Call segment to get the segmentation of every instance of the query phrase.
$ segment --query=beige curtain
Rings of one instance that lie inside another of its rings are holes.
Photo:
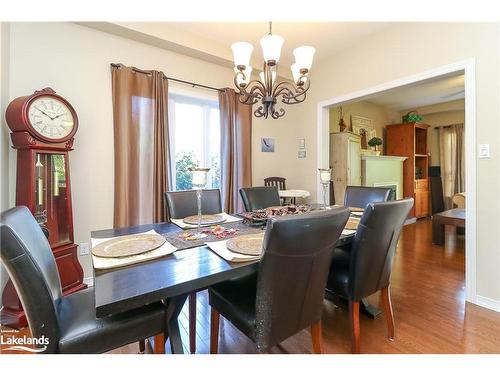
[[[251,142],[252,120],[252,106],[239,103],[238,94],[232,89],[226,88],[222,91],[219,91],[219,102],[221,125],[221,186],[223,206],[224,210],[231,213],[243,211],[243,204],[239,192],[239,188],[251,186]]]
[[[439,127],[440,154],[440,159],[443,188],[444,201],[446,209],[451,209],[453,195],[465,191],[464,166],[464,148],[463,144],[464,132],[464,124],[455,124],[449,126]]]
[[[154,71],[141,71],[135,68],[113,65],[111,69],[112,78],[113,115],[114,125],[115,184],[114,193],[114,226],[119,227],[158,222],[167,220],[165,208],[163,202],[163,194],[166,190],[170,180],[169,164],[167,159],[169,154],[167,112],[168,84],[162,72]]]

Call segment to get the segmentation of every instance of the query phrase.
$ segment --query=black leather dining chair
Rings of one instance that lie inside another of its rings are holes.
[[[344,206],[364,209],[369,203],[384,202],[388,200],[390,196],[391,190],[390,188],[375,187],[355,186],[347,186],[346,188],[344,200]]]
[[[394,339],[394,324],[392,308],[389,290],[391,272],[396,248],[402,227],[413,204],[413,198],[403,200],[368,204],[365,209],[349,249],[339,248],[334,249],[326,290],[329,292],[349,300],[349,311],[352,328],[352,353],[360,353],[359,305],[361,300],[381,290],[382,305],[388,325],[388,335],[390,339]]]
[[[162,340],[166,337],[166,310],[164,305],[160,302],[119,314],[99,319],[95,317],[94,289],[88,289],[65,296],[62,295],[60,279],[53,254],[46,237],[28,209],[22,205],[0,213],[1,259],[10,277],[21,300],[33,338],[47,338],[48,342],[43,353],[100,353],[153,336]]]
[[[259,350],[267,350],[307,327],[311,328],[314,353],[322,353],[322,336],[321,319],[325,286],[333,248],[340,236],[349,216],[349,210],[344,207],[335,209],[294,216],[278,217],[271,218],[267,225],[263,245],[263,254],[256,273],[249,276],[220,283],[209,289],[209,302],[211,306],[211,353],[218,353],[219,318],[221,314],[246,335],[255,342]]]
[[[169,217],[175,219],[182,219],[192,215],[196,215],[198,211],[196,190],[186,190],[184,191],[173,191],[165,192],[165,198],[167,210]],[[201,206],[203,214],[217,214],[222,212],[221,195],[219,189],[204,189],[201,196]]]
[[[277,186],[261,186],[259,187],[241,188],[240,192],[244,205],[246,211],[249,212],[256,210],[262,209],[273,206],[280,206],[281,204]]]
[[[165,198],[168,216],[173,219],[181,219],[198,214],[197,195],[195,190],[187,190],[185,191],[173,191],[165,192]],[[221,194],[219,189],[204,189],[201,198],[201,206],[203,214],[217,214],[222,212]],[[188,298],[189,314],[189,337],[190,353],[196,353],[196,293],[191,293]]]

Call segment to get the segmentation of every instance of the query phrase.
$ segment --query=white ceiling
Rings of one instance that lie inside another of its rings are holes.
[[[389,23],[351,22],[311,22],[307,23],[291,22],[273,22],[272,28],[273,34],[281,35],[285,39],[279,64],[288,70],[294,59],[292,52],[294,48],[303,45],[311,45],[316,48],[315,60],[321,59],[336,53],[344,48],[368,35],[376,32],[390,25]],[[184,31],[201,39],[208,39],[224,50],[231,56],[231,44],[237,41],[246,41],[251,43],[254,47],[252,62],[255,69],[260,69],[263,59],[259,39],[267,34],[269,26],[267,22],[168,22],[165,26]],[[214,48],[213,53],[217,53]]]
[[[435,104],[442,103],[464,98],[464,74],[456,75],[443,77],[396,88],[388,91],[372,95],[363,99],[372,103],[385,106],[390,109],[398,111],[402,110],[409,109]]]

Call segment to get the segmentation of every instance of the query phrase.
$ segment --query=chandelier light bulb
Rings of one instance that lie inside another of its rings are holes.
[[[277,35],[267,34],[269,35],[264,36],[260,41],[263,52],[265,63],[273,62],[274,64],[278,63],[281,54],[281,50],[284,40],[281,36]]]
[[[242,66],[243,67],[249,66],[250,64],[251,55],[253,51],[253,47],[250,43],[246,42],[237,42],[230,45],[233,52],[233,56],[234,62],[236,67]]]
[[[303,46],[296,48],[292,51],[295,57],[295,63],[298,67],[300,69],[305,69],[310,70],[312,65],[313,59],[315,52],[315,48],[310,46]]]

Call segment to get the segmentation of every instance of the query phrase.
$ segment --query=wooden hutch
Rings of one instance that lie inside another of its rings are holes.
[[[386,155],[401,156],[407,157],[403,164],[403,198],[414,197],[415,203],[410,213],[410,216],[420,218],[429,216],[429,193],[428,172],[429,160],[427,138],[427,130],[430,125],[418,123],[406,123],[390,125],[386,125]]]

